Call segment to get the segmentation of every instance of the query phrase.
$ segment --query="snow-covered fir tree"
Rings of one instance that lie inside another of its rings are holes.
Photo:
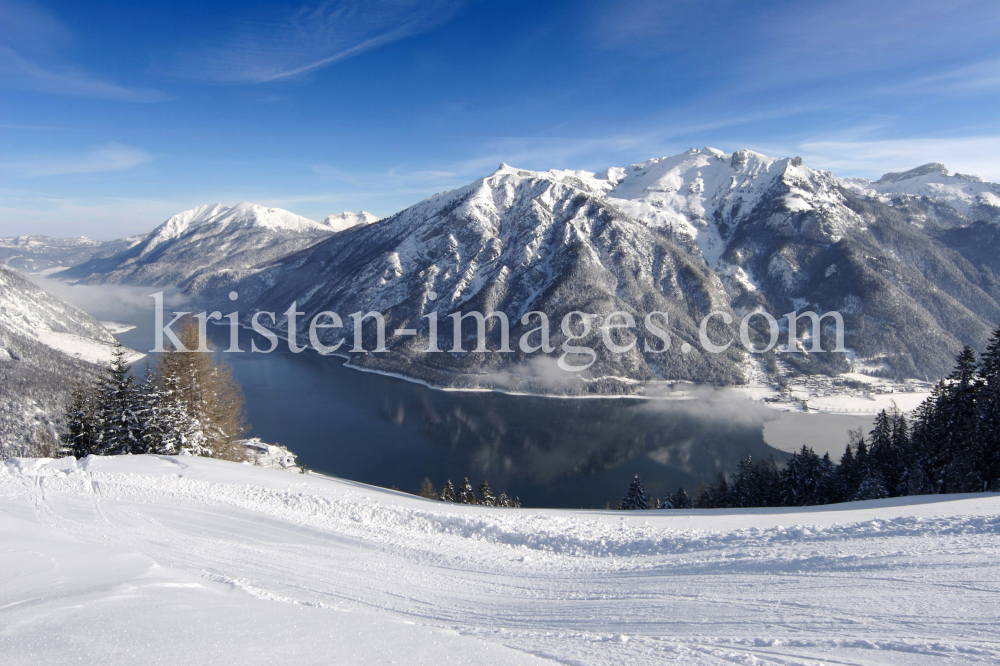
[[[62,438],[64,449],[69,455],[79,458],[89,455],[94,449],[94,444],[96,440],[96,397],[93,388],[84,384],[77,384],[73,389],[71,402],[66,412],[67,431]]]
[[[479,504],[472,486],[467,477],[466,477],[463,482],[456,491],[456,502],[463,504]]]
[[[137,382],[130,372],[125,348],[117,340],[112,352],[111,364],[105,371],[96,388],[95,433],[91,453],[102,455],[138,454],[147,452],[143,435],[143,430],[146,407],[142,399]]]
[[[480,498],[479,503],[485,506],[497,506],[497,499],[493,494],[488,482],[489,481],[483,480],[479,487]]]
[[[644,510],[649,509],[649,501],[640,478],[636,473],[631,483],[625,496],[620,503],[621,510]]]

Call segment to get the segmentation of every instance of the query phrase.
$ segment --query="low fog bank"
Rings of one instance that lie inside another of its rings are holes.
[[[95,318],[113,320],[125,319],[134,324],[146,323],[143,318],[148,319],[149,326],[153,324],[154,304],[151,294],[162,291],[164,295],[164,303],[167,308],[177,308],[189,300],[175,287],[162,287],[115,285],[92,285],[74,284],[35,275],[29,277],[45,290],[82,309]]]

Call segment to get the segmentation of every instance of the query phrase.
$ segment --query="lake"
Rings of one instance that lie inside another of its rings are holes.
[[[607,502],[613,507],[622,498],[634,474],[639,473],[650,496],[672,493],[682,486],[692,493],[701,482],[711,483],[720,471],[732,471],[741,458],[773,456],[780,463],[788,453],[813,438],[817,430],[801,424],[769,429],[778,433],[770,446],[763,437],[765,423],[786,417],[765,408],[708,391],[701,397],[684,401],[619,398],[558,399],[485,392],[440,391],[403,380],[343,367],[343,359],[318,355],[310,350],[295,355],[282,346],[272,354],[217,354],[230,365],[244,392],[253,436],[284,445],[298,455],[300,463],[315,471],[415,493],[426,476],[439,488],[449,478],[457,485],[466,477],[476,487],[487,478],[494,492],[519,496],[524,506],[602,508]],[[122,300],[81,299],[77,287],[59,291],[98,317],[136,324],[138,328],[118,336],[124,344],[144,352],[152,348],[153,311],[129,306]],[[837,460],[849,429],[871,421],[855,417],[825,417],[825,442],[815,442],[818,452],[829,448]],[[228,328],[209,327],[218,350],[228,347]],[[252,331],[241,331],[241,346],[249,350]]]

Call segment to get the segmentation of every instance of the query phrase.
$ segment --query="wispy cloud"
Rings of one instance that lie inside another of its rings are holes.
[[[0,162],[0,170],[14,172],[22,176],[34,177],[97,173],[127,170],[150,161],[152,157],[143,150],[118,143],[110,143],[80,155],[66,156],[30,156],[17,160]]]
[[[910,76],[911,67],[925,70],[951,58],[960,61],[996,55],[996,26],[1000,19],[1000,4],[990,0],[954,0],[944,3],[933,0],[913,0],[903,5],[894,0],[823,0],[807,3],[782,0],[765,3],[748,3],[731,0],[634,0],[626,4],[602,5],[592,22],[595,43],[612,50],[625,50],[637,57],[661,58],[666,65],[702,69],[714,79],[739,91],[844,78],[866,88],[872,84],[850,78],[860,74],[883,73],[894,78]],[[971,83],[975,81],[974,71],[960,74]]]
[[[401,39],[430,30],[452,18],[463,3],[459,0],[372,0],[356,2],[330,0],[319,4],[305,5],[291,15],[272,22],[247,23],[224,45],[206,47],[180,58],[175,73],[186,78],[225,83],[264,83],[299,76]]]
[[[64,53],[72,43],[71,35],[56,18],[36,5],[19,0],[0,0],[0,87],[66,95],[132,102],[153,102],[168,99],[164,93],[155,90],[126,87],[106,80],[82,70],[68,61]]]
[[[876,94],[930,94],[976,92],[994,88],[1000,88],[1000,59],[991,59],[959,67],[927,76],[918,77],[875,90]]]

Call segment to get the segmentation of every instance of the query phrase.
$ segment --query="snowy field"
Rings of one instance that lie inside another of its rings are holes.
[[[447,505],[337,479],[263,469],[206,459],[141,456],[58,460],[12,459],[0,466],[0,649],[3,664],[543,664],[949,664],[1000,663],[1000,495],[975,495],[876,501],[808,510],[623,512],[493,509]]]

